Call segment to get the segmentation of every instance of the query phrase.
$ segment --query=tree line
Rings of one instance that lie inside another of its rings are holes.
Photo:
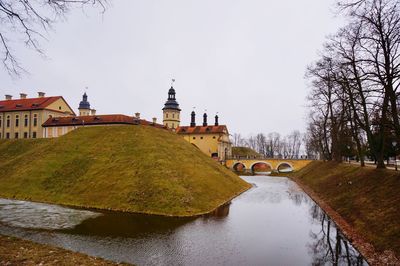
[[[267,134],[261,133],[256,134],[246,138],[241,135],[237,133],[233,134],[232,138],[232,142],[233,146],[238,147],[247,147],[252,149],[257,152],[262,156],[269,158],[276,158],[297,159],[301,157],[306,157],[306,155],[302,155],[302,145],[304,142],[304,135],[300,133],[300,131],[296,130],[285,136],[281,136],[281,134],[275,132]]]
[[[353,157],[360,161],[363,167],[365,163],[365,158],[370,158],[376,162],[378,168],[385,168],[385,159],[397,155],[400,137],[399,101],[400,55],[400,18],[399,1],[389,0],[352,0],[338,3],[339,13],[346,18],[346,25],[339,29],[337,33],[328,37],[320,54],[319,59],[307,68],[306,77],[310,83],[311,90],[308,96],[309,106],[309,118],[305,140],[305,146],[309,153],[318,154],[322,159],[340,162],[347,157]]]

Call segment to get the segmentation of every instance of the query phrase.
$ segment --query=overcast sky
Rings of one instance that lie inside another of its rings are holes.
[[[246,136],[253,133],[274,131],[286,134],[295,129],[305,130],[307,88],[304,76],[306,66],[316,59],[326,36],[336,31],[340,25],[340,20],[334,16],[334,0],[288,0],[284,1],[252,0],[110,0],[112,4],[103,16],[98,10],[74,11],[68,17],[68,21],[57,24],[54,31],[49,33],[48,42],[43,43],[47,60],[30,51],[17,49],[19,59],[31,73],[19,79],[12,79],[4,70],[0,68],[0,93],[17,96],[21,91],[35,96],[37,91],[43,91],[50,95],[63,95],[73,108],[77,108],[86,86],[90,103],[100,114],[119,113],[131,115],[139,111],[148,120],[154,117],[162,118],[162,110],[172,78],[176,78],[177,99],[182,109],[182,125],[189,125],[191,108],[196,107],[198,124],[205,109],[212,117],[219,111],[220,123],[227,124],[231,133],[241,133]]]

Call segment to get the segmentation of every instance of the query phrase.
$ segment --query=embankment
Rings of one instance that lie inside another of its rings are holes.
[[[313,162],[299,171],[289,175],[320,203],[337,222],[347,234],[358,246],[371,263],[378,266],[384,263],[388,265],[398,265],[399,260],[394,257],[400,258],[400,172],[366,167],[362,168],[355,165],[326,162]],[[372,244],[372,248],[368,243]]]
[[[110,262],[99,258],[91,257],[90,256],[46,245],[40,244],[25,240],[0,235],[0,265],[41,265],[45,266],[78,265],[88,265],[105,266],[128,265],[123,263],[122,264]]]
[[[110,126],[106,127],[88,127],[78,129],[62,137],[53,139],[19,140],[0,140],[0,197],[61,204],[65,205],[133,212],[175,216],[191,216],[209,212],[249,188],[248,184],[234,174],[205,155],[178,135],[168,131],[147,126]]]

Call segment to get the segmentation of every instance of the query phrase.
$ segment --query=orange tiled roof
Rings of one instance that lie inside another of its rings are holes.
[[[59,99],[62,99],[62,96],[55,96],[51,97],[31,98],[22,99],[4,100],[0,100],[0,112],[14,111],[18,111],[37,110],[44,109],[54,102]]]
[[[42,124],[43,127],[68,126],[96,125],[119,124],[125,124],[138,125],[136,124],[154,126],[160,128],[164,128],[164,126],[159,124],[154,124],[151,122],[141,119],[137,120],[136,118],[129,116],[118,114],[112,114],[110,115],[104,115],[82,116],[55,117],[50,118]]]
[[[224,133],[228,133],[227,127],[224,125],[214,126],[216,125],[212,125],[208,126],[197,126],[193,127],[187,126],[182,126],[178,128],[177,128],[176,132],[179,134],[207,134]]]

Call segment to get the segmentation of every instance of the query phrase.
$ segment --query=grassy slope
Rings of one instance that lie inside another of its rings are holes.
[[[0,265],[32,265],[55,266],[85,265],[107,266],[122,265],[128,265],[126,264],[121,264],[115,263],[98,258],[88,256],[88,255],[78,253],[51,246],[40,244],[25,240],[0,235]]]
[[[400,186],[400,173],[390,170],[379,170],[367,167],[363,168],[354,165],[318,162],[314,162],[297,172],[292,174],[300,179],[312,189],[351,224],[355,227],[355,230],[365,236],[379,251],[392,250],[399,256],[400,252],[400,196],[399,192]]]
[[[89,127],[76,130],[60,138],[55,139],[17,140],[0,141],[0,197],[6,197],[64,204],[69,205],[168,215],[182,216],[199,214],[210,211],[231,198],[247,189],[249,185],[225,168],[206,156],[180,137],[171,132],[150,127],[136,126],[114,126],[110,127]]]
[[[247,147],[233,147],[232,150],[232,155],[235,156],[259,156],[261,155],[252,149]]]

